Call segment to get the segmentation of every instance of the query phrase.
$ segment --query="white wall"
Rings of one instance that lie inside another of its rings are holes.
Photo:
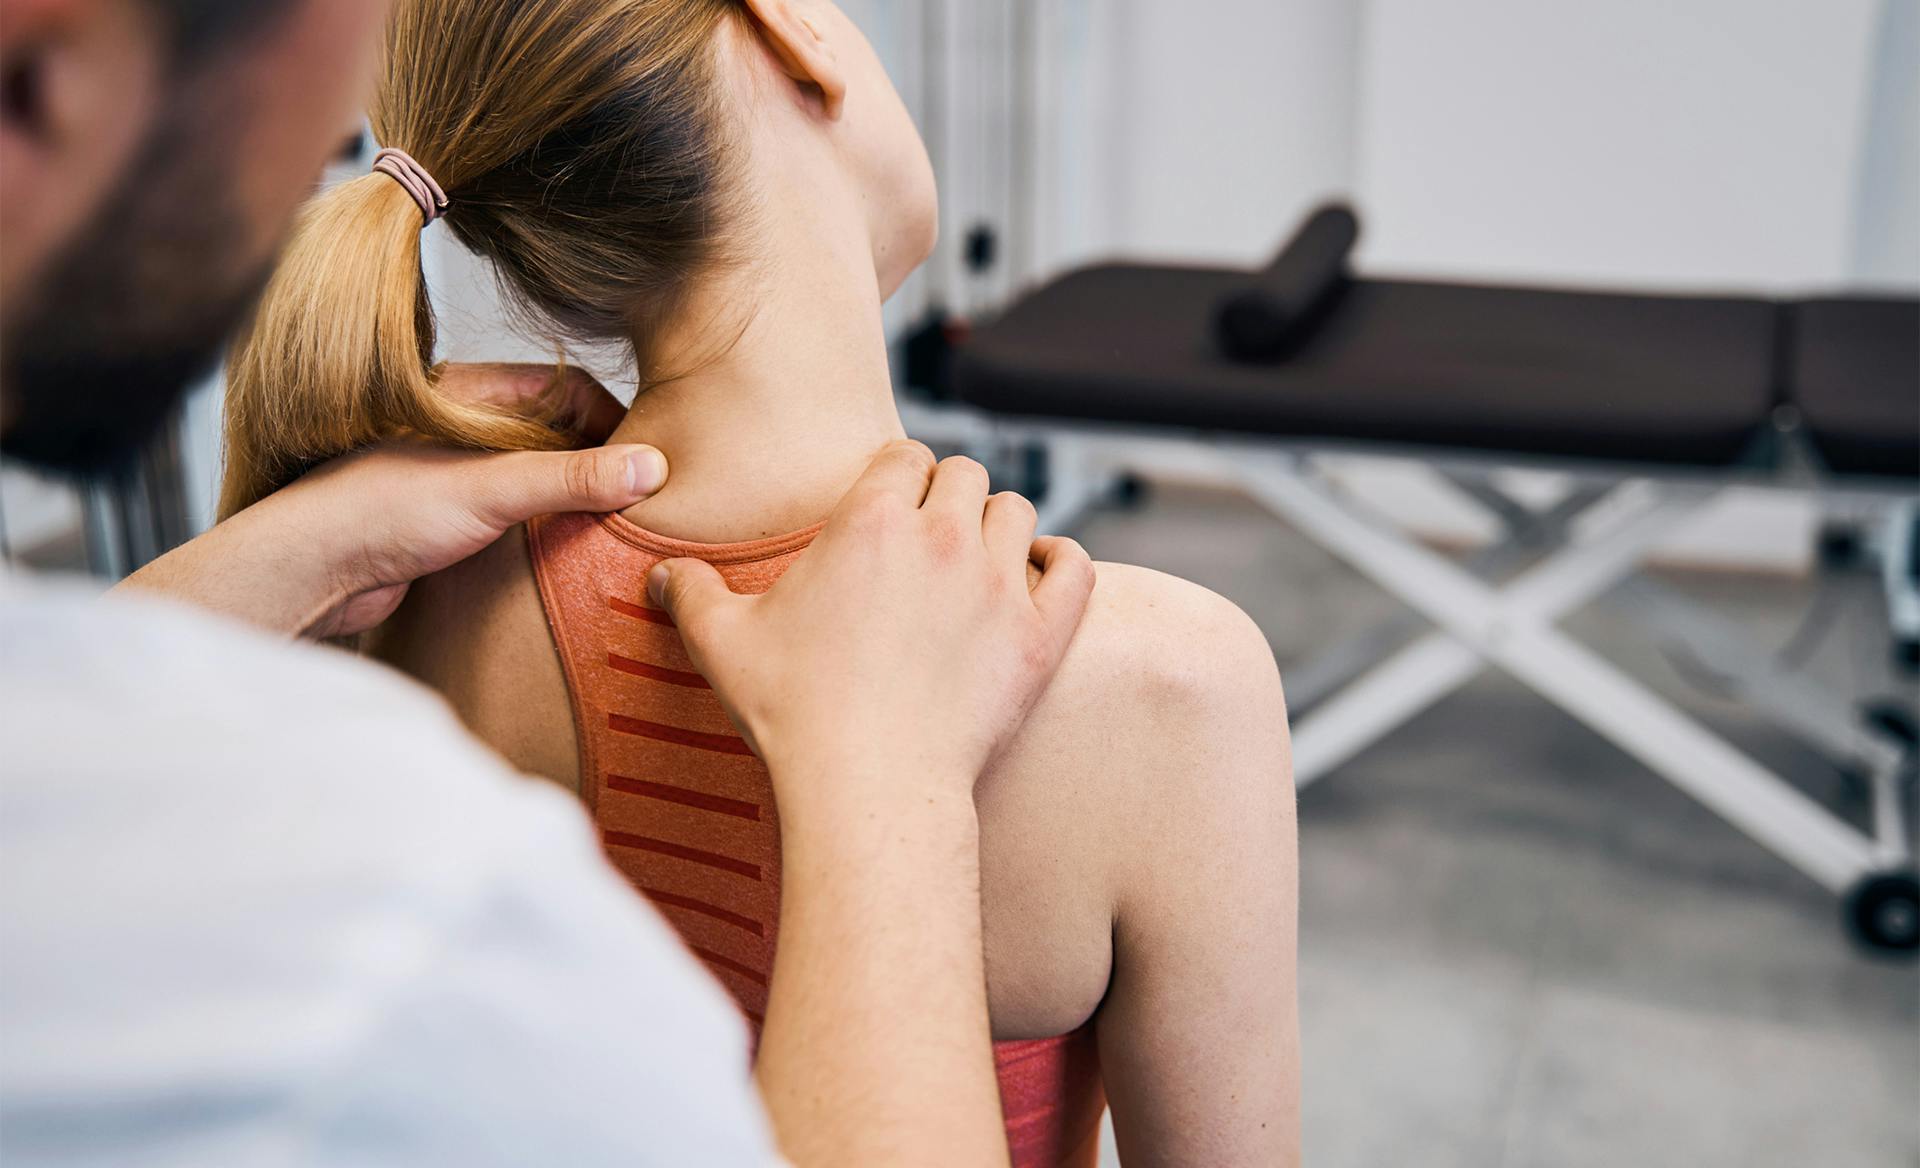
[[[1613,0],[1601,5],[1582,0],[1371,0],[1363,49],[1358,184],[1369,223],[1362,263],[1393,270],[1640,286],[1800,289],[1834,285],[1847,275],[1855,181],[1877,0]]]
[[[950,0],[936,3],[862,0],[847,8],[875,41],[929,141],[940,173],[945,247],[932,265],[934,292],[948,305],[988,309],[1016,286],[1089,260],[1117,255],[1253,263],[1273,252],[1293,219],[1319,199],[1350,187],[1359,5],[1347,0]],[[957,252],[968,227],[985,220],[1004,229],[1001,270],[978,281],[961,270]],[[1016,48],[1023,30],[1033,46],[1031,60],[1021,59]],[[920,41],[931,23],[933,43]]]
[[[45,477],[22,466],[0,463],[0,533],[4,534],[3,546],[8,555],[30,552],[51,541],[68,535],[78,529],[82,518],[82,506],[78,495],[66,482]]]
[[[1272,254],[1296,218],[1322,198],[1348,189],[1353,174],[1357,43],[1361,6],[1345,0],[1192,0],[1174,5],[1155,0],[1112,0],[1119,28],[1114,96],[1108,114],[1120,129],[1115,195],[1118,208],[1115,245],[1133,255],[1251,263]]]

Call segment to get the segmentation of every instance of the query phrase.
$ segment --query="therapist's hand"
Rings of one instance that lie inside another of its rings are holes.
[[[665,459],[651,447],[617,446],[558,452],[488,453],[453,451],[416,444],[393,444],[328,463],[130,576],[121,587],[157,592],[290,635],[345,636],[374,628],[396,609],[411,582],[460,562],[490,545],[511,527],[537,515],[571,511],[607,512],[630,506],[657,491],[667,478]],[[550,366],[464,365],[448,367],[441,380],[442,390],[497,404],[527,399],[547,390]],[[609,433],[625,411],[589,376],[573,370],[566,384],[561,420],[580,444],[597,443]]]
[[[1071,539],[1034,540],[1035,509],[1017,494],[988,495],[988,474],[969,458],[939,462],[918,442],[889,445],[847,494],[807,552],[764,596],[734,595],[711,566],[696,560],[668,560],[649,575],[648,590],[671,613],[695,662],[774,775],[835,769],[869,776],[877,770],[931,777],[970,799],[973,780],[1021,722],[1060,662],[1081,620],[1094,580],[1087,554]],[[1040,577],[1029,589],[1028,563],[1038,565]]]

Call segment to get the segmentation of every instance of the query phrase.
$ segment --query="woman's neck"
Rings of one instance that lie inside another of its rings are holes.
[[[665,379],[642,391],[612,441],[650,443],[663,451],[671,464],[669,483],[658,495],[624,512],[632,521],[664,535],[706,542],[733,542],[793,531],[823,519],[880,446],[904,435],[893,395],[871,253],[846,232],[826,233],[816,221],[784,237],[799,242],[711,284],[653,341],[654,367]]]

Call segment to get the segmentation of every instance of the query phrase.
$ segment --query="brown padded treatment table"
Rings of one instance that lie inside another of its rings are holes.
[[[1803,414],[1809,438],[1828,467],[1837,474],[1913,478],[1920,475],[1920,350],[1920,301],[1892,298],[1837,298],[1804,302],[1785,309],[1790,364],[1786,381],[1790,400]]]
[[[953,388],[959,399],[995,414],[1236,432],[1306,440],[1368,442],[1613,462],[1716,468],[1767,464],[1776,408],[1794,405],[1826,468],[1838,476],[1920,477],[1920,300],[1829,299],[1785,304],[1760,298],[1652,295],[1349,277],[1342,273],[1297,345],[1275,360],[1238,360],[1224,352],[1214,333],[1218,308],[1251,274],[1222,268],[1106,264],[1071,272],[1025,296],[962,343],[953,359]]]

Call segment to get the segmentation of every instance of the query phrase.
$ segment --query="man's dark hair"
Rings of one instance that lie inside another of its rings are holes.
[[[209,54],[284,15],[292,6],[291,0],[143,0],[161,18],[174,68],[189,68],[201,62]]]

